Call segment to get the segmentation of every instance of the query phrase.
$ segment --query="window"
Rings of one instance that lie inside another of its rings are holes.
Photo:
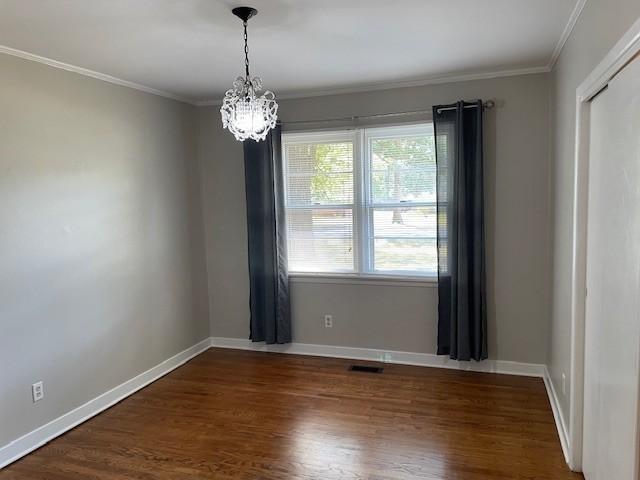
[[[283,134],[285,201],[287,221],[289,268],[290,272],[436,276],[437,272],[436,227],[436,172],[433,127],[431,123],[409,126],[372,128],[332,132]]]

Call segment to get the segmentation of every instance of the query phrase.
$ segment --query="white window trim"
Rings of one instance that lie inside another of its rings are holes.
[[[410,286],[432,288],[437,288],[438,284],[437,276],[386,275],[378,274],[361,274],[355,273],[351,274],[331,273],[303,273],[289,272],[289,278],[292,283],[311,284],[335,284],[358,285],[393,286]]]
[[[434,131],[427,126],[433,124],[432,120],[426,120],[415,124],[395,125],[385,125],[334,130],[312,131],[300,131],[283,133],[282,148],[284,185],[288,185],[286,157],[284,150],[286,144],[307,143],[311,140],[318,142],[353,141],[353,160],[354,196],[352,204],[285,205],[285,209],[344,209],[351,208],[353,217],[354,271],[312,272],[290,271],[289,278],[296,283],[318,283],[396,285],[412,284],[432,287],[438,283],[437,272],[429,272],[422,274],[414,270],[408,271],[374,270],[373,245],[373,238],[369,233],[372,222],[371,216],[374,208],[397,207],[402,205],[411,207],[434,206],[436,202],[386,203],[373,203],[370,199],[370,184],[366,180],[368,176],[369,153],[364,154],[370,144],[369,139],[391,137],[402,135],[406,136],[430,134]]]

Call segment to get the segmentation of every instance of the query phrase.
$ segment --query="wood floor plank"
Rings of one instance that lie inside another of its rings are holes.
[[[210,349],[161,379],[1,471],[0,480],[138,479],[143,480],[266,479],[471,480],[575,480],[583,477],[569,471],[564,461],[549,403],[542,379],[385,364],[382,375],[349,371],[350,360],[216,349]]]

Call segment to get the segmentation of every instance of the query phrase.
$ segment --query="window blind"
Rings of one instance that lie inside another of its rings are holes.
[[[436,171],[433,126],[429,123],[409,126],[368,128],[345,131],[284,134],[283,151],[289,255],[289,271],[294,272],[323,273],[338,272],[395,275],[437,275],[436,224]]]
[[[354,142],[350,135],[333,135],[311,136],[301,141],[285,141],[284,146],[287,224],[289,249],[289,271],[310,272],[354,272]]]

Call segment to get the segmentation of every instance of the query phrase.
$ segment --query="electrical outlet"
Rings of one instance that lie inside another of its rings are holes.
[[[563,396],[566,395],[566,376],[563,372],[561,376],[561,387]]]
[[[44,390],[43,383],[44,382],[40,381],[39,382],[32,384],[32,398],[34,403],[39,401],[40,400],[44,397]]]
[[[333,320],[332,315],[326,315],[324,316],[325,328],[332,328],[333,324]]]

